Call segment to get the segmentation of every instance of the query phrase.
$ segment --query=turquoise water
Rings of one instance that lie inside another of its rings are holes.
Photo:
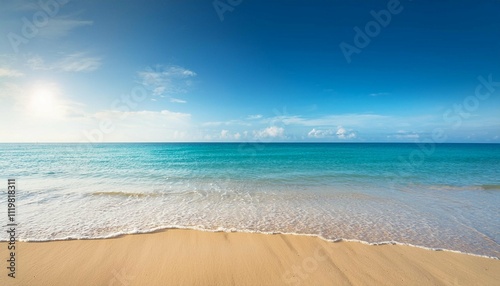
[[[316,235],[329,240],[350,239],[376,243],[392,241],[432,248],[447,249],[500,258],[500,145],[488,144],[364,144],[192,143],[138,144],[0,144],[0,169],[6,185],[7,178],[16,178],[18,187],[18,230],[20,240],[37,241],[82,238],[110,237],[125,233],[147,232],[165,228],[177,227],[221,231],[243,231],[273,233],[290,233]],[[0,217],[6,218],[6,194],[0,198]],[[2,232],[0,239],[6,240],[6,234]]]

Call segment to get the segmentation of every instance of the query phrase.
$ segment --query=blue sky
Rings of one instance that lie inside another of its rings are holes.
[[[496,1],[249,1],[245,0],[187,1],[88,1],[43,0],[39,1],[3,1],[0,19],[0,142],[218,141],[385,142],[500,142],[500,2]]]

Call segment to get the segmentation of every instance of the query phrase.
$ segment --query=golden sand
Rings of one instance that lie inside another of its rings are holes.
[[[414,247],[395,245],[372,246],[354,242],[328,242],[314,237],[287,235],[274,235],[243,233],[204,232],[200,231],[172,229],[156,233],[129,235],[111,239],[18,243],[16,256],[18,261],[15,280],[6,276],[7,271],[3,266],[0,285],[51,285],[55,286],[102,285],[309,285],[500,285],[500,260],[443,251],[432,251]],[[1,243],[0,248],[6,249],[5,243]]]

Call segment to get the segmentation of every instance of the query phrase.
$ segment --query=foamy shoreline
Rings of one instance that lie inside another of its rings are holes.
[[[497,260],[500,260],[500,257],[477,254],[457,250],[442,248],[436,248],[396,241],[392,241],[370,242],[357,239],[343,238],[333,239],[329,239],[316,234],[293,233],[287,232],[270,232],[222,228],[216,229],[209,229],[196,227],[174,226],[170,226],[168,227],[160,227],[146,231],[126,232],[116,233],[100,237],[70,237],[58,238],[50,240],[36,239],[18,239],[18,241],[25,242],[51,242],[77,240],[97,240],[118,238],[129,235],[146,234],[156,233],[171,230],[190,230],[217,233],[221,232],[228,233],[246,233],[251,234],[280,235],[285,235],[302,236],[318,238],[327,242],[333,243],[342,242],[352,242],[375,246],[380,245],[398,245],[418,248],[431,251],[443,251],[479,257]],[[4,240],[0,240],[0,242],[5,242]]]

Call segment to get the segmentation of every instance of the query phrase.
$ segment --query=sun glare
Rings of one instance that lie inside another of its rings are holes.
[[[33,89],[30,100],[29,106],[30,112],[34,115],[41,117],[56,117],[59,113],[60,108],[57,100],[57,96],[58,90],[56,84],[37,84]]]

